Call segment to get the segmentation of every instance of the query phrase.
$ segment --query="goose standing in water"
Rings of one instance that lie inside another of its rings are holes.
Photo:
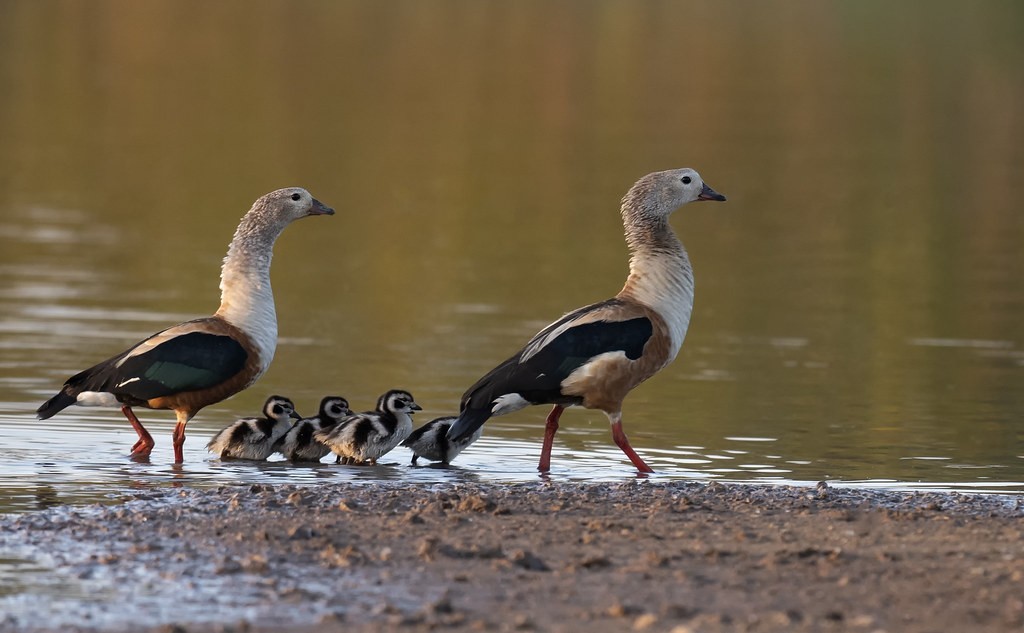
[[[292,426],[292,421],[302,418],[295,410],[293,402],[285,397],[275,395],[268,398],[263,407],[263,417],[242,418],[221,430],[210,440],[207,449],[223,458],[255,460],[265,460],[275,452],[275,447]]]
[[[621,209],[626,241],[630,251],[630,271],[624,286],[614,298],[577,309],[542,329],[523,349],[485,375],[462,395],[460,414],[446,436],[456,442],[471,436],[492,416],[506,414],[537,403],[554,405],[548,416],[538,470],[548,473],[553,442],[564,407],[577,406],[604,411],[610,421],[613,440],[641,473],[654,472],[631,447],[622,426],[622,404],[628,392],[674,360],[682,345],[692,312],[694,281],[689,257],[668,221],[677,208],[689,202],[726,199],[704,183],[698,173],[690,168],[650,173],[635,183],[622,200]]]
[[[314,434],[322,430],[328,431],[352,413],[347,400],[339,396],[327,396],[322,399],[317,416],[302,419],[294,424],[281,440],[277,448],[289,461],[298,462],[318,462],[325,456],[331,452],[330,448],[314,438]]]
[[[417,465],[417,460],[422,457],[431,461],[440,462],[447,465],[467,447],[478,440],[482,433],[482,426],[477,428],[474,432],[457,441],[450,440],[447,436],[448,431],[456,420],[457,416],[447,416],[434,419],[414,431],[400,444],[410,449],[413,453],[411,465]]]
[[[258,199],[240,221],[223,263],[220,285],[222,302],[215,315],[182,323],[157,333],[121,353],[69,378],[59,392],[37,409],[38,418],[47,419],[69,406],[118,406],[140,437],[131,450],[132,459],[145,459],[150,455],[154,442],[131,408],[172,409],[178,419],[173,435],[175,463],[182,463],[186,424],[202,408],[221,401],[249,387],[269,368],[277,343],[277,319],[269,275],[274,242],[290,222],[311,215],[331,215],[335,212],[301,188],[278,189]]]
[[[317,431],[312,437],[325,445],[338,456],[338,463],[353,464],[376,464],[378,459],[396,447],[412,433],[412,415],[423,408],[415,402],[410,392],[402,390],[390,390],[379,398],[375,410],[348,416],[330,429]]]

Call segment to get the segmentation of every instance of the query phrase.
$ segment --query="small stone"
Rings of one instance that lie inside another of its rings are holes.
[[[438,546],[437,551],[441,554],[450,558],[463,559],[505,559],[504,553],[500,546],[473,544],[468,548],[464,549],[445,544]]]
[[[299,491],[295,491],[288,495],[286,502],[293,505],[300,506],[309,505],[306,496]]]
[[[625,617],[629,615],[638,613],[640,611],[636,607],[628,606],[619,603],[615,603],[606,610],[605,614],[610,617],[617,618]]]
[[[320,553],[320,559],[326,564],[338,567],[349,567],[362,561],[366,558],[358,549],[350,545],[341,549],[330,545]]]
[[[530,618],[523,614],[517,614],[513,620],[513,625],[514,629],[523,631],[528,630],[534,630],[536,627]]]
[[[322,625],[337,624],[343,622],[346,616],[345,612],[341,609],[322,614],[318,620],[318,624]]]
[[[384,561],[389,561],[392,557],[393,552],[391,547],[384,546],[380,551],[378,556],[379,560]]]
[[[637,617],[633,624],[633,630],[640,631],[648,629],[658,622],[658,618],[653,614],[647,613]]]
[[[492,501],[480,495],[473,495],[461,500],[455,507],[456,511],[469,512],[484,512],[493,511],[496,506]]]
[[[455,613],[449,596],[446,592],[443,596],[427,605],[425,610],[430,613],[435,615],[442,614],[448,614]]]
[[[816,499],[823,500],[828,498],[830,489],[828,485],[825,481],[819,481],[816,486]]]
[[[303,524],[302,525],[294,526],[288,529],[287,533],[290,538],[294,540],[306,540],[316,536],[316,532],[307,525]]]
[[[269,567],[267,559],[260,555],[252,555],[243,560],[240,564],[242,570],[249,573],[261,573],[266,571]]]
[[[612,563],[608,558],[598,555],[593,556],[589,556],[580,561],[579,565],[587,569],[601,569],[611,567]]]
[[[645,564],[651,567],[667,567],[670,563],[670,559],[656,551],[647,551],[643,558]]]
[[[396,607],[386,601],[383,601],[373,606],[369,612],[373,615],[400,615],[401,611]]]
[[[544,572],[550,571],[550,569],[540,558],[528,551],[522,550],[516,550],[508,555],[507,559],[514,564],[526,570]]]
[[[849,625],[853,628],[863,628],[865,629],[875,627],[875,618],[870,615],[862,614],[850,618]]]
[[[233,574],[242,571],[242,566],[238,561],[226,556],[214,570],[215,574],[223,575],[224,574]]]
[[[359,505],[353,501],[345,498],[344,498],[339,501],[338,506],[337,506],[339,510],[347,512],[355,511],[359,509]]]
[[[417,555],[424,560],[430,562],[435,560],[439,542],[439,539],[431,536],[421,540],[417,549]]]

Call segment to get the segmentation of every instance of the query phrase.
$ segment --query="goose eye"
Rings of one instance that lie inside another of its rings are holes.
[[[683,184],[690,184],[692,181],[690,177],[688,176],[684,176],[681,180]]]
[[[299,201],[301,198],[300,194],[296,193],[294,193],[291,195],[291,199],[294,201]]]

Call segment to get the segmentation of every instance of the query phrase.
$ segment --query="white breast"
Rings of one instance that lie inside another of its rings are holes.
[[[268,368],[275,354],[278,335],[278,329],[274,299],[269,277],[269,270],[252,269],[244,266],[233,266],[229,263],[224,269],[221,282],[222,300],[217,314],[242,331],[250,338],[257,350],[260,360],[260,369],[256,379]]]
[[[684,265],[674,257],[637,258],[633,263],[631,276],[636,278],[637,282],[631,285],[629,293],[634,300],[651,308],[661,316],[668,328],[670,340],[668,361],[674,360],[684,341],[692,313],[694,301],[694,285],[693,276],[688,265]]]

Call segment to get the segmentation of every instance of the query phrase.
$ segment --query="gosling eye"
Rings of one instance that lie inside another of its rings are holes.
[[[684,176],[681,180],[683,184],[690,184],[692,181],[690,177],[688,176]]]
[[[299,193],[294,193],[291,195],[291,199],[294,201],[298,201],[302,198],[301,197]]]

